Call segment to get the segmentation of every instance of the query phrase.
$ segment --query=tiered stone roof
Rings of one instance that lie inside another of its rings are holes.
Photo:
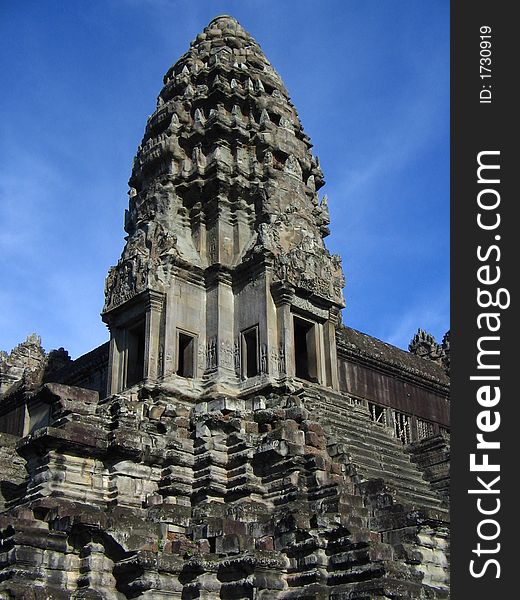
[[[165,289],[175,266],[181,265],[195,272],[217,263],[233,268],[251,259],[254,254],[266,250],[275,256],[275,273],[296,285],[303,284],[301,271],[305,269],[316,290],[342,304],[341,289],[344,283],[339,257],[331,257],[321,239],[328,234],[329,215],[326,198],[320,199],[317,193],[324,183],[319,163],[283,83],[256,42],[231,16],[215,18],[192,43],[190,49],[166,73],[155,111],[148,120],[144,136],[136,155],[130,180],[130,200],[125,227],[129,237],[119,264],[111,270],[107,279],[105,311],[111,309],[143,289]],[[221,238],[222,226],[214,224],[221,217],[238,231],[233,240]]]

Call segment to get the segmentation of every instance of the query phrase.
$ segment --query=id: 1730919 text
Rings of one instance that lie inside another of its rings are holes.
[[[491,82],[492,72],[492,36],[491,34],[492,30],[490,26],[485,25],[480,27],[480,77],[482,81],[479,96],[479,100],[481,104],[490,104],[492,100],[492,86]]]

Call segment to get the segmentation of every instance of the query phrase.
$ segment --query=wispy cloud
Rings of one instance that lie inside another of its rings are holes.
[[[56,199],[62,195],[65,187],[63,181],[55,167],[42,157],[25,152],[16,152],[0,166],[0,221],[2,225],[0,232],[0,260],[25,257],[35,259],[39,257],[38,245],[48,233],[49,217],[49,208]]]
[[[419,327],[433,334],[439,343],[449,327],[449,289],[443,286],[434,296],[427,298],[421,298],[414,304],[407,309],[387,330],[385,340],[389,343],[404,349],[407,349],[409,342]]]
[[[435,87],[430,84],[437,78],[446,77],[445,65],[438,59],[429,65],[428,76],[415,82],[400,99],[401,105],[398,111],[375,136],[370,136],[370,145],[365,147],[358,160],[351,168],[347,166],[341,178],[337,179],[333,187],[334,193],[346,198],[363,196],[364,202],[359,208],[367,207],[367,202],[380,200],[372,194],[373,186],[380,186],[385,180],[387,174],[405,170],[409,162],[415,159],[419,153],[426,149],[441,135],[447,135],[447,123],[446,116],[447,104],[446,89],[441,86]]]

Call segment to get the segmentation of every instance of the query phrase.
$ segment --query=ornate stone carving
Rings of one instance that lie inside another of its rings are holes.
[[[302,175],[302,171],[299,163],[297,159],[292,155],[290,155],[285,162],[284,171],[300,179]]]
[[[412,353],[425,358],[429,358],[436,361],[441,356],[442,350],[441,346],[436,342],[434,337],[429,333],[419,328],[417,332],[413,337],[409,345],[409,351]]]
[[[448,373],[450,368],[450,330],[444,336],[441,344],[438,344],[433,336],[429,333],[419,328],[417,332],[413,337],[409,345],[409,351],[416,355],[433,361],[443,366]]]
[[[234,369],[235,360],[234,359],[234,348],[232,344],[229,340],[222,340],[219,345],[218,362],[219,366],[230,369]]]
[[[152,222],[147,225],[145,229],[138,229],[129,237],[121,258],[115,267],[111,267],[105,282],[105,312],[122,304],[146,289],[153,289],[160,291],[169,284],[172,273],[172,268],[178,259],[177,240],[175,234],[167,231],[158,223]]]
[[[276,349],[272,348],[270,351],[270,360],[274,376],[278,376],[280,374],[279,355]]]
[[[261,344],[260,349],[260,373],[265,375],[268,371],[267,356],[267,345],[265,344]]]
[[[278,371],[280,375],[285,375],[287,372],[286,367],[285,352],[284,348],[282,344],[280,344],[278,355]]]
[[[215,369],[217,366],[217,350],[218,352],[217,343],[217,338],[213,336],[208,342],[206,348],[206,369],[209,370]]]
[[[290,283],[297,288],[302,288],[339,304],[343,304],[342,291],[345,282],[338,257],[333,257],[324,249],[320,249],[314,246],[303,243],[301,247],[293,249],[286,253],[280,253],[275,257],[274,266],[274,273],[276,278]]]
[[[324,320],[327,320],[329,316],[329,310],[317,307],[307,300],[294,295],[294,297],[292,300],[292,304],[296,307],[302,310],[307,312],[318,316]]]
[[[237,338],[234,343],[233,351],[234,355],[234,363],[235,373],[239,378],[241,374],[241,357],[240,344],[240,340],[241,339]]]
[[[0,394],[6,393],[10,389],[16,384],[27,382],[34,379],[36,383],[40,382],[47,362],[47,357],[45,351],[41,345],[41,337],[34,333],[26,337],[25,341],[19,344],[9,353],[2,351],[0,353]]]

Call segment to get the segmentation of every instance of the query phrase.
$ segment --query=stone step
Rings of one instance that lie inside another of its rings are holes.
[[[316,403],[311,406],[316,419],[331,433],[335,441],[345,445],[345,450],[351,458],[351,464],[355,469],[360,482],[375,479],[382,479],[394,492],[396,501],[415,506],[439,509],[442,503],[416,464],[412,462],[401,441],[392,436],[391,430],[372,422],[366,409],[361,410],[349,405],[342,407],[331,404]]]
[[[419,475],[416,472],[410,471],[409,472],[396,470],[393,471],[388,469],[382,468],[376,464],[371,464],[367,462],[363,463],[360,462],[353,465],[357,470],[358,474],[364,475],[368,478],[382,478],[389,483],[393,483],[396,485],[406,485],[414,489],[419,490],[424,493],[432,493],[428,482],[423,479],[419,479]]]
[[[354,426],[357,428],[372,428],[374,425],[383,429],[386,427],[383,423],[377,423],[371,419],[368,413],[365,414],[353,413],[347,410],[343,411],[331,411],[329,407],[322,409],[316,409],[314,413],[324,417]]]
[[[403,474],[407,474],[412,478],[429,486],[428,482],[424,477],[421,471],[419,471],[414,463],[406,460],[406,456],[395,456],[369,448],[354,441],[346,440],[342,445],[346,452],[360,460],[362,459],[365,464],[374,468],[389,472],[395,472]]]
[[[412,465],[413,469],[417,469],[416,463],[410,460],[409,456],[399,451],[397,447],[376,446],[368,439],[357,436],[345,431],[335,432],[335,439],[340,439],[343,446],[351,446],[361,452],[365,451],[368,456],[383,456],[387,462],[391,462],[396,465],[401,465],[403,468]]]
[[[391,477],[380,471],[376,471],[369,468],[358,469],[358,476],[361,480],[383,479],[388,486],[395,489],[399,492],[408,493],[414,495],[419,495],[422,497],[430,498],[436,505],[441,505],[441,500],[426,486],[417,486],[414,481],[407,480],[406,478],[400,478],[396,476]]]
[[[341,444],[347,449],[352,447],[352,451],[368,455],[369,456],[384,456],[388,462],[395,460],[395,464],[399,464],[403,466],[408,465],[413,465],[414,470],[418,470],[416,466],[412,461],[408,460],[408,456],[394,447],[390,447],[374,446],[374,444],[365,438],[361,439],[357,436],[345,431],[343,432],[339,431],[334,434],[335,440],[341,440]]]
[[[389,431],[374,425],[374,428],[369,428],[363,429],[343,423],[333,422],[327,419],[324,419],[320,422],[334,434],[349,432],[350,435],[361,440],[365,440],[369,439],[374,446],[374,442],[376,442],[378,446],[385,447],[392,449],[401,454],[403,449],[403,445],[401,441],[392,435],[393,434]]]
[[[364,440],[360,440],[352,437],[348,434],[341,434],[342,442],[334,449],[334,445],[328,446],[331,452],[337,453],[343,451],[350,455],[359,459],[366,456],[368,460],[376,461],[380,467],[381,461],[391,469],[406,470],[411,470],[415,473],[420,473],[422,478],[422,473],[412,461],[407,461],[407,456],[401,452],[400,454],[396,449],[380,448],[376,448],[370,443]]]
[[[406,486],[394,486],[394,488],[390,482],[388,482],[391,488],[393,487],[392,494],[396,503],[400,503],[407,506],[412,505],[415,507],[424,507],[439,510],[442,508],[442,502],[438,499],[430,494],[425,495],[417,491],[411,489],[407,489]]]
[[[377,440],[378,445],[387,448],[391,453],[401,457],[410,457],[405,451],[402,442],[393,436],[390,430],[369,421],[365,422],[362,427],[355,423],[331,421],[330,419],[321,417],[321,421],[323,425],[330,429],[333,434],[340,434],[341,437],[347,435],[352,439],[357,439],[362,442],[369,443],[373,446],[372,440]]]
[[[409,507],[430,509],[439,512],[439,511],[444,512],[445,510],[440,500],[429,493],[425,495],[418,491],[408,490],[404,487],[400,488],[392,487],[389,483],[394,500],[394,504],[401,504],[406,508],[411,508]],[[361,482],[360,485],[363,489],[366,482]]]
[[[399,440],[396,440],[391,433],[392,429],[382,424],[378,424],[371,420],[368,414],[355,416],[347,412],[340,413],[332,411],[329,408],[323,409],[316,408],[313,413],[316,418],[320,421],[326,421],[333,425],[343,426],[357,431],[374,434],[384,440],[389,438],[401,443]]]
[[[420,507],[429,508],[438,511],[443,510],[442,502],[437,498],[430,495],[424,496],[418,493],[408,493],[404,491],[398,491],[397,497],[397,501],[406,506],[407,505],[417,508],[422,508]]]
[[[417,480],[415,476],[411,477],[377,469],[359,463],[354,466],[356,466],[357,476],[360,480],[383,479],[386,484],[391,488],[393,488],[399,492],[406,493],[416,496],[420,496],[424,498],[428,498],[437,506],[441,505],[441,501],[424,480]]]

